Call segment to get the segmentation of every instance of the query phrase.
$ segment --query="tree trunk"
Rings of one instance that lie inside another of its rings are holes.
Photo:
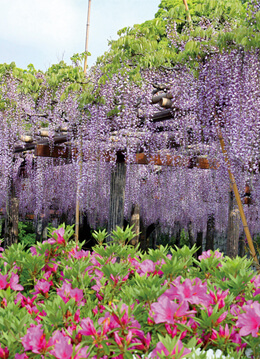
[[[244,234],[243,232],[243,237],[242,235],[239,239],[239,256],[241,257],[245,256],[245,241]]]
[[[176,241],[175,242],[176,246],[180,248],[181,231],[181,226],[179,221],[178,220],[175,224],[174,228],[175,236]]]
[[[5,237],[4,244],[5,248],[10,246],[14,243],[18,243],[18,233],[19,211],[19,200],[15,195],[15,190],[13,184],[14,183],[11,183],[10,196],[7,201],[6,209],[5,230]]]
[[[5,235],[5,218],[1,218],[1,226],[0,239],[3,239]]]
[[[188,233],[190,245],[191,249],[195,243],[196,244],[195,236],[194,233],[193,229],[192,222],[189,222],[188,225]]]
[[[140,232],[141,232],[139,237],[140,243],[140,249],[144,251],[146,251],[148,247],[147,238],[147,229],[142,220],[140,222]]]
[[[132,231],[137,234],[136,235],[130,242],[130,244],[135,246],[139,243],[140,225],[140,209],[139,205],[134,205],[132,209],[131,217],[130,222],[130,226],[134,226],[133,227]]]
[[[126,172],[126,164],[119,154],[117,158],[116,168],[114,170],[111,175],[110,192],[109,215],[108,225],[108,229],[109,237],[107,238],[107,242],[111,241],[111,237],[110,235],[112,231],[116,229],[116,226],[123,227],[124,219],[124,210],[125,194]]]
[[[239,231],[240,217],[239,210],[235,208],[234,207],[234,198],[233,191],[230,191],[229,198],[229,216],[228,220],[227,241],[227,248],[226,252],[229,257],[235,257],[238,255],[239,243]]]
[[[206,238],[206,251],[209,250],[214,250],[214,244],[215,226],[215,219],[213,214],[209,214],[211,215],[208,215],[207,225]]]
[[[40,242],[42,238],[43,230],[43,219],[38,213],[35,225],[36,235],[36,241],[39,241]]]
[[[197,258],[201,255],[203,250],[202,245],[203,247],[203,232],[197,232],[197,236],[196,243],[198,249],[196,253]]]

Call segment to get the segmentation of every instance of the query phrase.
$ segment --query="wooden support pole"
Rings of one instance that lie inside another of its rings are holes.
[[[142,219],[141,218],[140,225],[140,234],[139,239],[140,245],[140,249],[145,252],[148,248],[147,237],[149,240],[149,237],[147,235],[147,228],[144,223]]]
[[[199,232],[197,232],[196,245],[198,249],[198,251],[196,253],[196,257],[198,257],[202,254],[203,250],[202,246],[203,244],[203,232],[201,231]]]
[[[187,18],[190,24],[192,21],[191,16],[189,12],[189,8],[188,5],[187,0],[183,0],[184,6],[185,4],[185,9],[186,9],[188,16],[187,14]]]
[[[112,231],[116,229],[116,226],[123,227],[124,219],[124,212],[125,194],[126,172],[126,165],[124,160],[124,156],[121,154],[117,154],[117,162],[115,168],[112,172],[111,176],[110,189],[109,215],[108,226],[108,232],[109,236],[107,239],[108,242],[112,240],[110,235]]]
[[[18,243],[18,233],[19,211],[19,200],[16,196],[15,193],[15,189],[13,183],[11,179],[11,184],[10,193],[7,200],[6,209],[5,230],[4,247],[8,247],[14,243]]]
[[[84,73],[86,73],[87,67],[87,63],[88,53],[87,55],[88,49],[89,34],[90,20],[90,16],[91,4],[91,0],[89,0],[88,3],[88,13],[87,17],[86,34],[85,52],[86,52],[84,63]]]
[[[209,214],[211,215],[208,215],[207,223],[206,240],[206,251],[209,250],[214,250],[214,245],[215,227],[215,219],[214,214]]]
[[[227,255],[232,258],[236,257],[238,255],[239,241],[239,227],[240,217],[239,212],[237,208],[234,208],[234,195],[232,190],[230,190],[229,195],[229,204],[228,213],[229,217],[228,220],[227,241],[226,252],[227,250]]]
[[[77,181],[76,200],[75,220],[75,240],[77,246],[79,242],[79,235],[80,217],[80,205],[79,182]],[[79,169],[79,180],[81,180],[82,174],[82,168],[83,164],[82,157],[82,149],[81,147],[80,153],[81,157],[79,163],[80,168]]]
[[[193,247],[194,244],[196,244],[196,241],[193,228],[193,227],[191,220],[188,224],[188,235],[191,248],[192,247]]]
[[[134,226],[133,227],[132,231],[137,234],[136,235],[129,243],[135,246],[139,243],[140,225],[140,208],[137,204],[133,206],[131,216],[130,222],[130,226]]]
[[[77,184],[76,204],[75,223],[75,237],[76,245],[78,245],[79,239],[79,234],[80,216],[80,212],[79,193],[79,185]],[[86,52],[84,63],[84,73],[86,74],[87,67],[88,49],[89,34],[90,20],[90,18],[91,0],[89,0],[88,3],[88,13],[87,17],[86,34],[85,52]],[[82,171],[82,140],[81,138],[80,160],[79,164],[80,168],[80,177],[81,179]]]
[[[256,266],[259,272],[259,263],[254,246],[250,232],[248,226],[240,196],[238,190],[234,176],[230,169],[230,165],[224,141],[221,130],[220,131],[220,126],[218,125],[217,131],[221,147],[225,162],[227,163],[228,171],[229,176],[231,185],[237,202],[240,215],[243,225],[244,230],[248,243],[250,251]]]

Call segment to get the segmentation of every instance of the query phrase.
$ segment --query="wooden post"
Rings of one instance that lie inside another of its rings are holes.
[[[6,209],[5,231],[5,236],[4,247],[8,247],[14,243],[18,243],[18,233],[19,211],[19,200],[15,195],[15,189],[13,183],[11,179],[11,184],[10,193],[7,200]]]
[[[236,257],[238,255],[239,241],[239,227],[240,217],[238,209],[234,208],[234,195],[232,189],[229,194],[229,216],[228,220],[227,241],[227,245],[226,249],[227,251],[227,255],[232,258],[232,257]]]
[[[112,231],[116,229],[116,226],[123,227],[124,219],[124,212],[125,194],[126,172],[126,166],[125,162],[124,157],[121,153],[117,153],[117,160],[115,168],[112,172],[111,176],[110,189],[109,217],[108,224],[108,231],[109,237],[107,238],[107,242],[111,241],[111,237],[110,235]]]
[[[188,5],[187,0],[183,0],[183,2],[185,6],[185,8],[188,14],[187,17],[190,24],[192,22],[191,15],[190,16]]]
[[[194,244],[196,244],[195,236],[194,233],[193,228],[191,220],[188,224],[188,233],[190,245],[192,248]]]
[[[43,229],[43,218],[38,214],[36,218],[35,228],[36,236],[36,241],[40,241],[42,239]]]
[[[142,219],[140,221],[140,234],[139,238],[140,244],[140,249],[145,252],[147,251],[149,244],[149,235],[147,225],[146,227]],[[150,230],[149,231],[150,233]]]
[[[132,231],[137,234],[136,235],[130,242],[130,244],[136,246],[139,242],[140,224],[140,209],[139,205],[134,205],[132,209],[131,217],[130,222],[130,226],[134,226],[133,227]]]
[[[196,243],[198,250],[196,253],[197,258],[198,257],[202,254],[203,248],[202,249],[203,241],[203,232],[197,232],[197,236]]]
[[[77,183],[76,207],[75,220],[75,239],[76,245],[78,245],[79,239],[80,212],[79,193],[79,187]],[[90,22],[90,14],[91,4],[91,0],[89,0],[88,3],[88,13],[87,17],[86,34],[85,52],[86,52],[84,63],[84,73],[86,74],[87,67],[87,63],[88,53],[87,55],[88,49],[89,32]],[[81,141],[81,146],[80,157],[81,155],[80,164],[80,176],[81,178],[82,168],[82,138]]]
[[[214,214],[209,214],[211,215],[208,215],[207,225],[206,240],[206,251],[209,250],[214,250],[214,244],[215,226],[215,219]]]
[[[88,54],[87,56],[88,48],[89,33],[90,21],[90,16],[91,4],[91,0],[89,0],[88,3],[88,13],[87,17],[86,34],[85,52],[86,52],[84,63],[84,73],[86,73],[87,65],[87,60]]]
[[[175,234],[176,242],[175,241],[176,246],[180,248],[181,231],[181,226],[179,221],[177,221],[176,223],[175,221],[174,230]]]
[[[237,202],[240,215],[243,225],[244,230],[248,243],[251,254],[254,260],[256,266],[259,272],[259,263],[254,246],[248,226],[246,218],[244,213],[243,206],[241,200],[236,183],[234,176],[230,169],[230,166],[228,157],[223,137],[220,128],[218,124],[217,131],[218,135],[223,155],[224,155],[224,159],[227,164],[227,167],[231,185]],[[217,118],[216,114],[215,117]]]
[[[77,184],[76,204],[76,208],[75,219],[75,239],[76,245],[78,245],[79,239],[79,223],[80,225],[79,220],[80,215],[79,206],[79,197],[78,190],[79,192],[79,187]]]
[[[79,242],[79,235],[80,217],[80,205],[79,188],[79,184],[77,181],[76,203],[75,218],[75,241],[77,246]],[[79,171],[79,178],[81,181],[82,174],[83,158],[82,141],[82,137],[80,140],[80,148]]]

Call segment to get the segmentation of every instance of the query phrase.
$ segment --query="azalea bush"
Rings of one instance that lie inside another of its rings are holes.
[[[76,245],[73,239],[73,227],[63,225],[56,229],[52,229],[50,239],[25,250],[23,244],[15,244],[1,253],[0,264],[0,334],[0,358],[56,358],[60,359],[103,358],[241,358],[249,357],[260,358],[260,278],[251,268],[252,262],[245,258],[234,258],[225,257],[219,252],[206,251],[198,259],[194,259],[195,247],[170,248],[161,246],[155,250],[151,249],[146,254],[126,243],[132,237],[130,228],[125,232],[120,229],[112,233],[113,242],[105,244],[106,232],[95,232],[94,236],[98,241],[92,252],[83,250],[81,245]]]

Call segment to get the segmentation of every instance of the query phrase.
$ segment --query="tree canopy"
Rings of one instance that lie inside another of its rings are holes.
[[[124,28],[118,31],[119,39],[110,41],[110,50],[98,59],[97,63],[102,65],[103,69],[106,73],[117,71],[124,66],[132,67],[136,73],[143,68],[157,68],[161,66],[174,66],[180,63],[195,67],[208,55],[233,48],[243,48],[247,50],[259,47],[260,39],[260,16],[253,3],[237,0],[192,0],[188,2],[192,22],[187,21],[187,13],[182,0],[162,0],[154,19],[147,21],[142,24]]]

